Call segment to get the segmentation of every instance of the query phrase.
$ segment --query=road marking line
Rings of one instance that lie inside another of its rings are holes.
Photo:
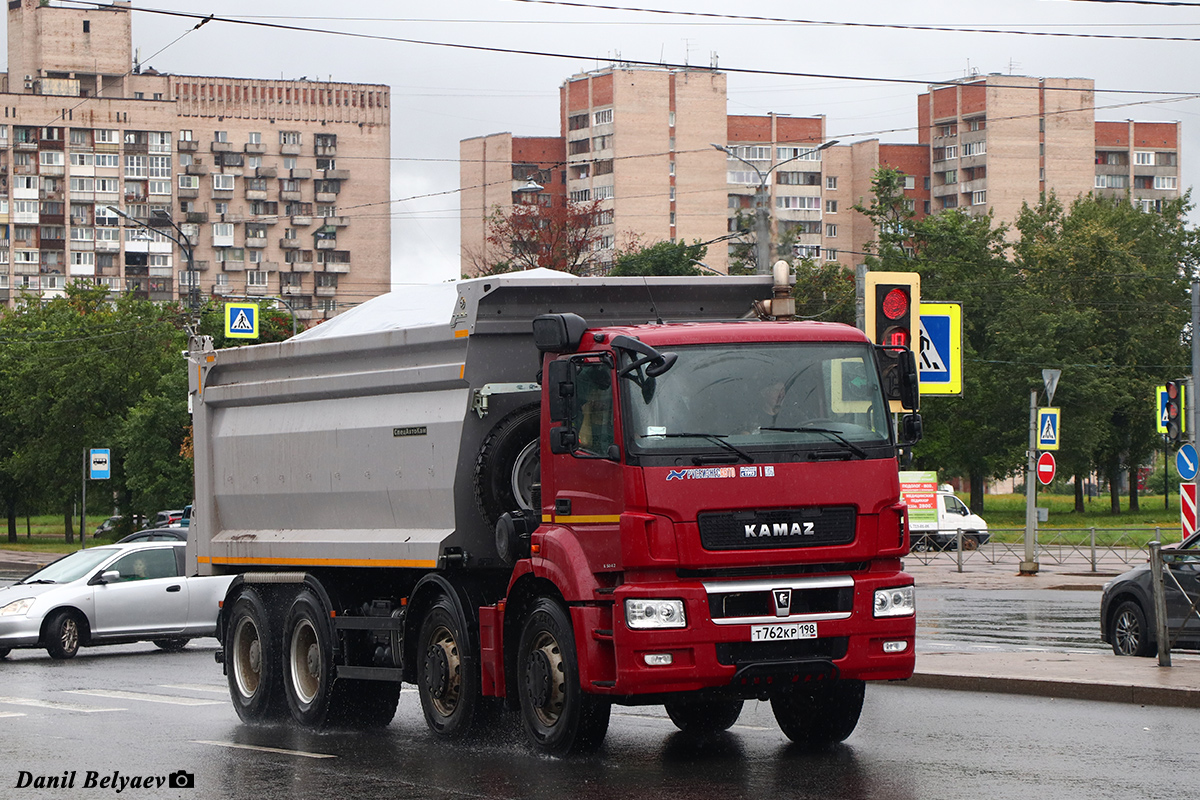
[[[27,716],[22,712],[0,712],[0,718],[21,717]]]
[[[224,695],[228,690],[227,686],[219,684],[171,684],[167,685],[160,685],[160,688],[174,689],[195,691],[220,694]]]
[[[337,755],[316,753],[294,750],[227,742],[203,740],[193,740],[194,743],[230,748],[297,756],[316,759],[337,758]]]
[[[148,694],[116,690],[98,690],[66,690],[68,693],[118,699],[138,700],[143,701],[188,706],[211,705],[223,705],[221,701],[199,699],[195,698],[175,697],[164,695]]]
[[[103,708],[56,701],[50,701],[16,697],[0,696],[0,704],[8,704],[46,708],[57,710],[70,711],[89,713],[119,711],[124,711],[124,708]]]

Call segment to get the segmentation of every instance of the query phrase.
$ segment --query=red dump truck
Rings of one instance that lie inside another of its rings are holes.
[[[898,483],[897,450],[920,437],[919,414],[892,419],[888,398],[917,410],[916,366],[909,352],[884,351],[848,325],[771,319],[771,278],[580,278],[537,270],[386,295],[286,342],[217,351],[198,338],[190,349],[197,494],[187,547],[201,574],[235,574],[220,614],[220,653],[236,712],[247,722],[288,715],[302,726],[387,724],[395,714],[401,682],[415,683],[429,729],[445,737],[460,737],[486,724],[503,705],[518,712],[534,748],[552,754],[596,748],[606,735],[612,704],[660,704],[682,730],[723,730],[734,724],[746,699],[768,700],[785,735],[814,748],[847,738],[858,721],[867,681],[907,679],[914,668],[914,582],[901,568],[910,540]]]

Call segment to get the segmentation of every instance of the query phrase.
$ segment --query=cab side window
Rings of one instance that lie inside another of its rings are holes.
[[[610,447],[615,443],[613,391],[611,369],[604,363],[582,363],[578,367],[570,424],[578,433],[579,449],[592,454],[607,456]]]

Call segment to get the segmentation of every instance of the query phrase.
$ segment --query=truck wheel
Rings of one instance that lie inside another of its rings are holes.
[[[797,689],[795,693],[775,695],[771,699],[772,711],[783,733],[791,740],[805,749],[817,750],[844,740],[855,730],[861,711],[865,692],[865,683],[860,680],[842,680],[826,686]]]
[[[256,591],[246,587],[232,605],[226,630],[224,646],[224,656],[232,702],[240,718],[246,722],[258,722],[275,716],[279,710],[279,678],[280,664],[278,638],[271,628],[271,620],[264,602]]]
[[[517,681],[523,726],[534,747],[547,754],[588,752],[598,749],[606,736],[612,705],[605,699],[585,693],[580,685],[578,665],[571,622],[567,610],[555,600],[541,598],[524,622],[517,654]]]
[[[189,638],[184,638],[180,639],[158,639],[152,640],[152,643],[161,650],[172,653],[182,651],[186,646],[190,640]]]
[[[476,461],[475,474],[476,499],[488,528],[493,528],[501,514],[519,509],[534,510],[533,486],[540,481],[540,409],[536,406],[529,406],[513,412],[500,421],[485,439]]]
[[[744,703],[742,699],[718,699],[699,700],[673,700],[665,703],[666,712],[673,723],[682,731],[693,733],[714,733],[727,730],[735,724],[743,708]]]
[[[329,615],[316,595],[307,588],[297,594],[290,607],[284,627],[284,636],[282,681],[284,694],[292,717],[298,724],[309,727],[319,727],[325,724],[335,702],[332,673],[333,663],[332,640],[333,635],[328,623]]]
[[[422,708],[429,728],[438,735],[456,739],[469,733],[474,725],[480,694],[477,658],[472,658],[466,626],[449,598],[443,596],[434,603],[426,614],[420,630],[417,651],[417,685]]]
[[[63,660],[73,658],[78,652],[81,641],[81,626],[79,616],[73,609],[63,609],[53,613],[48,620],[45,631],[45,641],[48,654],[54,659]]]

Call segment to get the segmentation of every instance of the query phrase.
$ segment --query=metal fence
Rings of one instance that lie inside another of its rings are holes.
[[[1159,541],[1152,541],[1148,546],[1150,557],[1158,662],[1160,666],[1171,667],[1171,649],[1185,626],[1196,619],[1200,619],[1200,597],[1192,597],[1180,583],[1173,569],[1169,568],[1167,564],[1195,559],[1197,554],[1195,550],[1163,549]],[[1169,623],[1166,598],[1168,582],[1177,591],[1182,594],[1184,602],[1190,601],[1190,606],[1184,615],[1182,623],[1178,628],[1172,630]]]
[[[1161,541],[1163,535],[1177,534],[1178,528],[1153,527],[1105,528],[1040,528],[1035,530],[1035,552],[1038,563],[1061,565],[1076,565],[1097,573],[1103,568],[1123,568],[1136,563],[1145,563],[1149,556],[1149,541]],[[920,542],[917,536],[913,536],[914,548],[909,557],[923,564],[950,561],[955,562],[959,572],[973,560],[993,564],[1010,563],[1019,564],[1025,560],[1024,528],[992,528],[987,542],[979,543],[963,530],[958,530],[954,540],[943,549],[933,546],[928,549],[918,549]]]

